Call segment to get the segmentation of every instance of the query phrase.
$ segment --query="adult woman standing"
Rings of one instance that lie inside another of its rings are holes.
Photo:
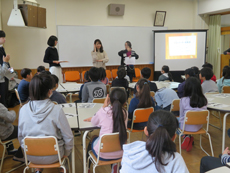
[[[105,69],[106,69],[105,62],[106,64],[109,60],[109,59],[106,52],[103,49],[103,47],[101,41],[98,39],[97,38],[94,42],[94,49],[91,53],[93,61],[94,68],[95,67],[99,68],[102,67]]]
[[[62,71],[60,63],[59,58],[58,52],[55,46],[56,46],[58,42],[58,38],[57,37],[52,35],[53,36],[50,36],[47,42],[47,44],[50,46],[46,49],[44,58],[43,62],[45,63],[49,63],[49,71],[52,72],[50,73],[55,75],[59,78],[59,82],[62,83],[63,81]]]
[[[135,53],[136,52],[132,50],[132,45],[130,41],[126,41],[125,46],[125,50],[120,50],[122,51],[118,52],[118,54],[121,58],[121,65],[124,65],[122,66],[126,65],[124,61],[126,57],[135,57],[135,59],[138,59],[139,57],[139,55]],[[135,75],[134,65],[127,65],[127,74],[130,78],[130,82],[132,82],[132,78],[136,76]]]

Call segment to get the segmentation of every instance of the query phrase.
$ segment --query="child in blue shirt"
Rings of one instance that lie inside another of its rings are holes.
[[[33,77],[31,69],[25,68],[23,70],[22,68],[21,74],[22,78],[23,78],[20,83],[18,87],[18,91],[19,95],[20,98],[22,103],[26,102],[28,100],[29,96],[29,83]]]

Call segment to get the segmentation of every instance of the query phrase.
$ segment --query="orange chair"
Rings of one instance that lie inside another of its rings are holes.
[[[65,74],[65,81],[68,82],[76,82],[80,80],[80,75],[79,71],[66,71]]]
[[[23,172],[24,173],[26,173],[26,169],[27,170],[31,168],[62,168],[64,169],[64,173],[66,173],[66,169],[64,165],[64,163],[67,159],[69,170],[70,173],[70,165],[68,157],[64,158],[61,159],[58,143],[56,137],[52,136],[46,136],[44,137],[25,137],[23,141],[24,141],[24,150],[25,160],[26,166]],[[47,165],[41,165],[35,164],[31,162],[28,163],[27,155],[34,156],[38,156],[36,157],[43,156],[49,156],[58,155],[58,157],[59,161],[55,163]]]
[[[137,77],[133,78],[133,82],[138,82],[138,81],[141,77],[141,70],[139,68],[135,68],[135,76]]]
[[[178,129],[182,132],[179,135],[179,143],[180,155],[181,153],[181,136],[184,135],[200,135],[200,147],[209,157],[209,154],[203,149],[202,144],[202,134],[204,134],[208,135],[210,144],[211,152],[212,156],[214,156],[213,149],[212,145],[211,138],[210,134],[208,133],[209,123],[209,111],[207,110],[203,110],[205,111],[187,111],[185,115],[183,127],[183,129]],[[206,124],[206,129],[202,128],[198,131],[197,132],[193,132],[185,131],[185,125],[203,125]]]
[[[89,160],[91,160],[93,165],[93,173],[95,173],[95,170],[97,166],[112,165],[110,164],[118,163],[118,168],[119,168],[119,163],[121,162],[122,158],[115,160],[107,161],[103,161],[99,160],[101,151],[102,152],[105,153],[109,153],[119,151],[123,150],[122,149],[120,145],[119,134],[120,133],[109,133],[111,134],[106,134],[102,135],[99,141],[98,140],[99,144],[98,154],[97,158],[93,153],[92,151],[89,151],[89,155],[87,165],[89,165]],[[128,131],[127,133],[127,143],[129,143],[130,142],[129,133]],[[117,173],[119,172],[119,169],[118,170],[117,168]]]
[[[112,72],[112,77],[114,80],[117,76],[117,73],[118,69],[113,69]]]
[[[129,128],[127,129],[131,132],[142,132],[145,130],[137,130],[133,129],[134,122],[135,123],[140,123],[147,122],[150,115],[154,110],[154,108],[152,107],[148,108],[144,108],[136,109],[133,114],[133,116],[131,128]]]
[[[110,70],[106,70],[106,76],[111,82],[112,79],[112,75]]]
[[[81,81],[84,82],[84,76],[86,72],[87,71],[82,71],[81,76]]]
[[[230,93],[230,86],[223,86],[222,91],[222,93]]]

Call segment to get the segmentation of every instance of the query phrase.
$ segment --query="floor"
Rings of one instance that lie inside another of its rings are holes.
[[[190,152],[182,151],[182,155],[190,173],[197,173],[199,172],[200,162],[201,158],[207,155],[200,149],[199,144],[199,136],[194,136],[195,140],[195,144],[193,148]],[[222,136],[222,131],[212,127],[213,126],[209,126],[210,129],[209,129],[212,140],[213,148],[215,157],[218,157],[221,152]],[[76,138],[75,136],[75,144],[76,169],[76,173],[82,173],[83,171],[82,164],[83,166],[82,151],[82,138],[81,136],[77,136]],[[12,157],[4,159],[3,171],[4,173],[14,167],[18,165],[19,163],[12,160]],[[111,167],[109,166],[104,166],[100,167],[97,167],[96,170],[97,173],[110,173],[111,171]],[[207,136],[204,136],[202,141],[203,147],[209,154],[210,152],[209,142]],[[142,139],[142,133],[132,133],[131,136],[131,142]],[[218,126],[220,124],[218,118],[217,120],[214,116],[210,116],[210,123],[214,124]],[[58,169],[47,169],[42,172],[45,173],[50,173],[59,172]],[[22,173],[23,171],[23,167],[15,171],[12,172],[14,173]],[[9,110],[13,110],[16,111],[18,116],[19,106],[17,106]],[[226,137],[226,146],[230,146],[230,141],[228,137]],[[227,119],[227,128],[230,127],[230,115]],[[98,135],[100,130],[96,130],[92,132],[92,135]],[[16,149],[19,145],[19,143],[16,139],[14,144]],[[2,154],[2,146],[0,146],[0,154]],[[13,125],[17,125],[18,119],[17,119]],[[178,139],[177,137],[176,142],[177,147],[178,147]],[[179,148],[176,150],[179,151]],[[91,171],[92,173],[92,169],[91,167]],[[29,172],[31,171],[26,171]]]

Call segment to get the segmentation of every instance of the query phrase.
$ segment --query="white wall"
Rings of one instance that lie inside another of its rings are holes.
[[[25,28],[9,27],[6,25],[13,5],[13,0],[2,0],[2,16],[3,28],[6,32],[7,36],[7,41],[5,46],[7,53],[11,55],[11,65],[16,69],[21,69],[25,67],[31,68],[35,68],[39,65],[44,65],[43,61],[44,52],[47,46],[46,44],[47,40],[50,35],[56,35],[56,25],[90,25],[113,26],[153,26],[155,11],[159,10],[163,11],[167,11],[165,26],[169,29],[200,29],[207,28],[206,23],[198,16],[197,9],[197,4],[196,0],[124,0],[57,0],[37,0],[37,2],[47,9],[47,29],[29,28]],[[108,16],[108,5],[111,3],[125,4],[125,15],[121,17]],[[45,67],[48,67],[47,63]]]
[[[201,14],[213,14],[211,13],[221,12],[230,11],[230,0],[198,0],[199,4],[198,7],[199,5],[198,13]]]
[[[230,26],[230,14],[226,15],[222,15],[221,18],[221,26]]]

